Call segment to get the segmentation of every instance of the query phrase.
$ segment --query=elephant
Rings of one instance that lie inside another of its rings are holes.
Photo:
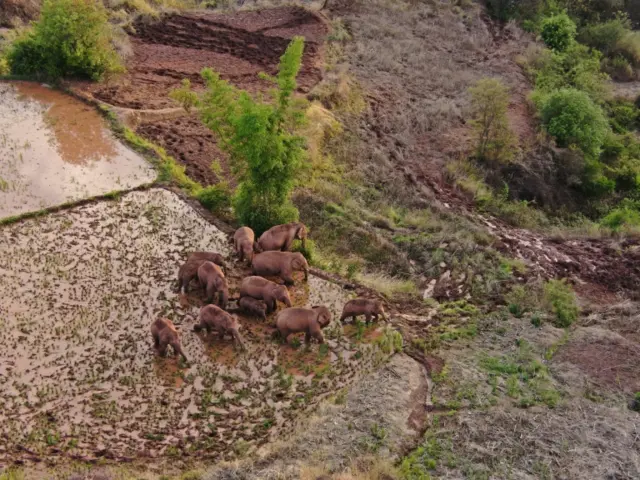
[[[185,263],[179,268],[178,275],[178,285],[180,293],[186,293],[189,285],[193,279],[197,277],[198,268],[206,261],[212,262],[220,266],[223,270],[226,269],[225,262],[221,254],[210,252],[194,252],[189,255]]]
[[[267,276],[279,276],[288,285],[292,285],[294,282],[292,275],[294,271],[304,271],[304,275],[305,281],[308,280],[308,274],[309,266],[304,256],[298,252],[289,252],[269,251],[255,255],[252,262],[252,271],[254,275]]]
[[[290,251],[294,239],[301,239],[304,248],[306,243],[307,231],[305,225],[300,222],[294,222],[275,226],[264,232],[260,237],[257,243],[261,251]]]
[[[167,350],[167,346],[171,345],[174,351],[174,355],[181,355],[185,362],[188,360],[182,349],[180,339],[177,331],[172,321],[166,318],[158,318],[151,324],[151,332],[153,339],[155,348],[161,356],[166,356]]]
[[[215,305],[206,305],[200,309],[198,317],[198,322],[194,327],[194,332],[199,332],[205,329],[209,334],[213,330],[217,331],[220,339],[223,339],[225,334],[229,333],[233,337],[235,342],[243,349],[245,349],[244,341],[239,332],[240,326],[237,316],[232,315]]]
[[[259,300],[263,300],[266,305],[266,313],[268,314],[276,309],[276,300],[284,303],[287,307],[291,307],[291,302],[287,288],[283,285],[279,285],[264,278],[257,276],[251,276],[243,279],[240,289],[240,300],[244,297],[250,297]]]
[[[341,322],[350,316],[354,322],[357,316],[361,315],[365,315],[365,320],[368,325],[372,319],[378,321],[380,314],[385,320],[387,317],[384,308],[380,300],[361,298],[357,298],[347,302],[344,306],[340,320]]]
[[[226,309],[229,295],[228,287],[226,279],[220,267],[212,262],[206,261],[197,269],[197,275],[201,285],[205,286],[206,296],[207,303],[211,303],[215,294],[218,293],[218,302],[217,302],[222,309]]]
[[[255,241],[255,235],[252,229],[248,227],[240,227],[235,233],[233,238],[235,251],[240,261],[247,261],[251,263],[255,251],[259,251],[258,245]]]
[[[266,311],[267,307],[264,301],[255,299],[249,296],[240,297],[238,304],[241,310],[248,314],[253,315],[266,321]]]
[[[288,308],[281,311],[276,318],[276,326],[278,331],[285,342],[291,333],[305,332],[305,342],[308,344],[312,338],[318,339],[319,343],[324,343],[324,339],[321,330],[331,323],[331,314],[327,307],[323,306],[314,306],[310,309],[306,308]]]

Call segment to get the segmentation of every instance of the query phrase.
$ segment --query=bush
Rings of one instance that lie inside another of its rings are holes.
[[[618,43],[616,49],[617,53],[627,58],[632,65],[637,68],[640,67],[640,32],[634,31],[626,34]]]
[[[551,52],[542,55],[538,62],[539,68],[535,79],[536,93],[545,95],[562,88],[574,88],[585,92],[596,102],[600,103],[608,96],[609,88],[607,84],[608,76],[601,71],[601,62],[602,54],[596,50],[591,50],[586,46],[575,42],[564,52]]]
[[[607,72],[614,80],[624,82],[634,80],[635,72],[630,62],[622,55],[618,55],[611,59],[606,59],[603,63],[603,70]]]
[[[231,204],[231,194],[230,189],[227,183],[223,182],[206,187],[197,192],[196,197],[202,205],[214,214],[224,214],[230,210]]]
[[[541,111],[543,124],[549,133],[554,136],[561,147],[578,146],[587,156],[597,157],[609,131],[609,126],[601,108],[595,104],[585,92],[570,88],[558,90],[547,97]]]
[[[600,221],[602,225],[609,228],[615,232],[618,232],[624,230],[631,230],[640,228],[640,211],[627,206],[623,206],[613,210]]]
[[[292,245],[291,251],[302,253],[307,260],[309,264],[315,265],[316,256],[315,253],[316,247],[314,241],[307,238],[305,241],[304,247],[301,240],[295,240]]]
[[[566,13],[562,13],[545,18],[542,22],[541,29],[541,36],[545,44],[554,50],[559,51],[565,51],[573,41],[577,32],[576,24],[572,21]]]
[[[509,91],[499,79],[486,78],[479,81],[469,90],[472,96],[472,106],[474,117],[473,124],[477,137],[477,154],[478,158],[491,161],[507,162],[513,158],[514,152],[514,136],[509,127],[506,113],[509,102]]]
[[[571,286],[564,280],[551,280],[546,283],[544,287],[544,299],[548,309],[555,315],[554,325],[563,328],[570,326],[578,317],[579,311],[575,294]]]
[[[185,108],[199,107],[203,123],[216,134],[219,146],[230,155],[232,171],[239,182],[233,198],[234,209],[240,223],[250,226],[258,235],[274,225],[298,220],[298,211],[291,201],[291,192],[305,160],[305,139],[297,133],[304,123],[306,102],[293,98],[304,47],[304,38],[295,37],[281,58],[277,78],[261,75],[278,87],[271,91],[271,101],[253,98],[245,91],[238,90],[210,69],[204,69],[202,73],[207,89],[201,96],[191,94],[188,82],[172,93],[172,98],[182,102]]]
[[[635,130],[640,125],[640,110],[630,101],[622,99],[618,99],[609,103],[608,107],[609,121],[614,132],[621,134]]]
[[[616,51],[618,44],[627,34],[631,29],[630,21],[626,15],[618,15],[615,19],[602,23],[588,25],[581,30],[578,36],[578,41],[599,50],[605,55],[611,55]]]
[[[122,70],[119,58],[111,44],[111,32],[106,11],[101,2],[96,0],[45,0],[42,7],[40,19],[31,30],[16,40],[9,50],[7,59],[13,74],[45,77],[54,80],[64,77],[81,77],[99,80],[106,74]]]

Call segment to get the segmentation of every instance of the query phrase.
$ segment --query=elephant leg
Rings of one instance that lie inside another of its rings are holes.
[[[368,314],[365,314],[365,322],[368,326],[371,321],[371,317],[372,317],[370,313],[366,313]]]
[[[157,334],[153,334],[154,346],[157,349],[159,345],[159,336]]]
[[[342,323],[343,323],[346,318],[348,318],[349,315],[343,313],[341,316],[339,321]]]
[[[315,333],[314,336],[318,341],[319,344],[324,344],[324,338],[322,332],[319,331]]]
[[[161,357],[166,357],[167,351],[167,344],[161,344],[159,347],[158,352]]]
[[[206,303],[212,303],[214,294],[215,294],[215,286],[213,282],[208,282],[206,288]]]
[[[310,344],[311,339],[311,335],[310,332],[306,332],[305,335],[305,344]]]
[[[356,315],[352,315],[352,322],[355,324],[357,320],[357,316]]]

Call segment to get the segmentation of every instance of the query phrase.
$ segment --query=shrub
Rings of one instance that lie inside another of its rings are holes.
[[[640,211],[627,206],[623,206],[613,210],[600,221],[602,225],[609,228],[615,232],[628,229],[636,229],[640,227]]]
[[[472,96],[472,106],[474,117],[473,124],[477,137],[477,154],[478,158],[491,161],[506,162],[512,159],[514,152],[514,136],[509,127],[506,113],[509,102],[509,91],[499,79],[484,78],[469,90]]]
[[[614,80],[624,82],[634,80],[635,72],[630,62],[622,55],[618,55],[611,59],[606,59],[603,63],[603,70],[607,72]]]
[[[608,107],[611,127],[612,127],[613,131],[620,134],[635,130],[638,126],[640,122],[640,110],[631,102],[623,99],[619,99],[609,103]]]
[[[3,75],[8,75],[10,72],[10,68],[7,59],[5,58],[0,54],[0,76]]]
[[[565,51],[573,41],[577,32],[576,25],[565,12],[545,18],[542,22],[541,27],[541,36],[545,44],[554,50],[559,51]]]
[[[585,92],[595,101],[600,103],[608,96],[609,88],[607,84],[608,76],[601,71],[601,60],[602,54],[596,50],[591,50],[586,46],[575,42],[564,52],[551,52],[538,58],[538,71],[535,79],[536,95],[545,95],[562,88],[574,88]]]
[[[20,75],[31,75],[56,80],[63,77],[85,77],[94,80],[99,80],[106,74],[122,70],[119,58],[111,44],[111,32],[106,11],[101,2],[96,0],[45,0],[42,7],[40,19],[29,32],[16,40],[9,50],[7,57],[12,73]]]
[[[618,54],[622,55],[630,61],[633,66],[640,67],[640,32],[636,31],[627,33],[618,43],[616,50]]]
[[[630,31],[631,27],[630,21],[626,15],[619,15],[615,18],[606,22],[588,25],[581,30],[578,36],[578,41],[599,50],[606,55],[610,55],[615,52],[618,44],[626,35]]]
[[[276,86],[271,92],[271,101],[253,98],[246,92],[235,88],[210,69],[204,69],[202,73],[207,89],[200,97],[189,92],[187,84],[172,93],[172,97],[182,102],[185,107],[199,107],[203,123],[217,135],[220,147],[230,155],[232,170],[239,183],[233,198],[234,209],[240,223],[252,227],[258,236],[273,225],[298,220],[298,211],[291,201],[290,196],[305,157],[305,139],[297,133],[304,123],[306,102],[293,99],[293,93],[297,87],[296,78],[300,68],[304,44],[303,37],[295,37],[281,58],[277,78],[261,75]]]
[[[551,280],[544,285],[544,299],[548,308],[555,316],[554,324],[558,327],[569,327],[578,317],[579,311],[575,294],[571,286],[563,279],[561,280]]]
[[[595,104],[585,92],[569,88],[559,90],[549,95],[541,109],[542,121],[548,132],[555,137],[560,147],[578,146],[587,156],[597,156],[609,130],[607,121],[600,107]]]
[[[636,392],[630,404],[630,409],[636,412],[640,412],[640,392]]]
[[[213,213],[218,214],[223,214],[229,210],[231,206],[231,194],[230,189],[227,183],[222,182],[217,184],[206,187],[197,192],[196,197],[203,206]]]

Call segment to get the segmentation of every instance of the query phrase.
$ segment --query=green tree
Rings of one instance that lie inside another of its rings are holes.
[[[491,161],[508,162],[514,156],[514,137],[509,127],[507,115],[507,110],[509,103],[509,92],[507,88],[499,79],[485,78],[477,82],[475,86],[469,89],[472,96],[472,107],[474,118],[472,122],[477,138],[477,154],[478,158]]]
[[[593,102],[585,92],[570,88],[558,90],[550,94],[543,103],[541,111],[542,121],[548,132],[555,137],[560,147],[577,146],[587,155],[593,158],[597,157],[609,131],[608,123],[601,108]]]
[[[300,68],[304,45],[303,37],[295,37],[290,44],[280,60],[279,71],[277,77],[261,76],[275,84],[269,99],[252,97],[247,92],[235,88],[210,69],[203,70],[202,74],[207,90],[199,97],[185,85],[172,93],[172,97],[186,106],[198,107],[204,124],[216,134],[220,147],[230,155],[232,171],[239,182],[233,200],[234,210],[240,221],[254,229],[258,235],[275,224],[295,221],[299,213],[289,198],[306,156],[305,141],[297,132],[304,123],[306,101],[294,98],[293,94],[297,86],[296,78]]]
[[[546,45],[552,49],[558,51],[565,51],[573,41],[577,32],[577,26],[565,12],[545,18],[542,22],[541,27],[541,36]]]
[[[16,40],[8,52],[7,59],[12,73],[22,75],[32,75],[56,80],[62,77],[87,77],[94,80],[100,80],[105,74],[122,70],[120,60],[111,43],[111,30],[108,23],[108,15],[101,1],[95,0],[44,0],[39,21],[20,38]]]

